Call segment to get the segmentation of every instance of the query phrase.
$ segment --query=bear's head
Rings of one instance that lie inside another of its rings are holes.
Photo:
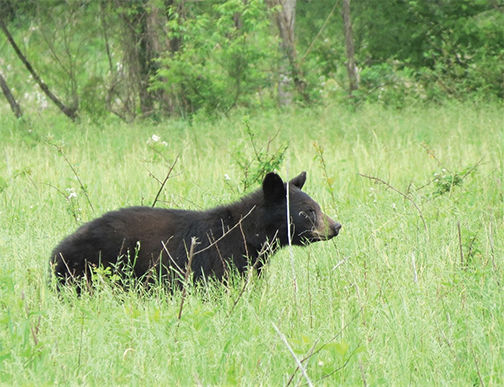
[[[269,236],[276,232],[281,245],[288,245],[287,210],[287,200],[289,203],[290,226],[291,242],[293,244],[300,245],[324,240],[328,240],[338,235],[341,225],[322,212],[320,205],[302,190],[302,188],[306,180],[306,172],[303,172],[288,182],[288,186],[276,173],[268,173],[263,180],[262,189],[264,197],[264,218]]]

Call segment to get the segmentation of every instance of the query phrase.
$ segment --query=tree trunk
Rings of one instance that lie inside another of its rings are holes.
[[[4,33],[8,40],[10,44],[16,53],[19,58],[23,63],[47,97],[56,104],[57,107],[68,117],[74,122],[77,117],[77,107],[68,107],[61,102],[49,89],[47,85],[44,83],[23,54],[15,42],[12,36],[8,30],[3,20],[0,17],[0,27]]]
[[[342,13],[344,28],[345,43],[346,51],[347,61],[346,65],[349,79],[349,93],[351,97],[353,91],[358,89],[358,81],[359,83],[357,68],[355,61],[355,55],[354,48],[352,27],[350,11],[350,0],[343,0]]]
[[[1,88],[3,93],[8,101],[10,105],[11,109],[16,116],[17,118],[21,118],[22,114],[21,109],[19,105],[16,101],[9,88],[6,82],[1,73],[0,74],[0,86]]]
[[[296,0],[269,0],[270,7],[278,7],[275,17],[281,40],[280,47],[284,57],[280,66],[280,77],[278,89],[279,101],[280,105],[287,105],[291,103],[292,99],[292,94],[290,90],[291,83],[292,81],[298,94],[306,101],[310,100],[305,90],[306,83],[304,82],[301,70],[297,61],[297,53],[295,45],[295,22]]]
[[[154,1],[144,0],[131,5],[129,1],[123,0],[117,0],[117,3],[123,7],[122,17],[126,32],[123,42],[125,57],[125,61],[129,70],[130,80],[134,85],[138,92],[140,106],[140,110],[144,116],[152,114],[154,110],[154,103],[158,99],[159,95],[149,89],[151,77],[155,75],[157,68],[156,59],[160,56],[160,52],[164,51],[168,49],[165,45],[165,37],[159,35],[163,35],[163,27],[166,22],[164,15]]]

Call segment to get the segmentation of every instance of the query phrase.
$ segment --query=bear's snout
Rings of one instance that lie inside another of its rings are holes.
[[[332,219],[329,216],[325,215],[324,223],[325,239],[327,240],[332,238],[338,235],[341,228],[342,227],[340,223],[336,222]]]
[[[320,222],[316,228],[312,230],[313,237],[312,241],[319,241],[328,240],[338,235],[341,228],[341,224],[335,221],[328,216],[323,213]]]
[[[340,230],[342,226],[340,223],[335,222],[331,227],[331,228],[333,232],[334,236],[336,236],[338,235]]]

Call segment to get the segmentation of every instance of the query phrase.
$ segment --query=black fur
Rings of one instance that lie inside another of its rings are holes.
[[[74,233],[66,238],[54,249],[50,261],[54,272],[60,282],[64,283],[85,277],[89,279],[92,268],[100,266],[111,267],[119,274],[124,274],[124,263],[128,263],[136,278],[147,278],[164,273],[163,279],[177,277],[185,272],[192,238],[197,238],[191,267],[195,281],[205,275],[222,279],[226,271],[232,266],[242,274],[251,264],[259,270],[276,247],[288,245],[288,238],[286,217],[287,203],[287,186],[277,174],[269,172],[264,179],[262,188],[234,203],[204,211],[193,211],[144,207],[132,207],[110,212],[82,226]],[[341,226],[322,212],[319,205],[302,190],[307,174],[303,172],[289,182],[288,189],[292,244],[299,245],[332,238],[337,235]]]

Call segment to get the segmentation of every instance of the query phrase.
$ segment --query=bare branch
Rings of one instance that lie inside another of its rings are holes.
[[[307,49],[303,55],[300,60],[300,63],[303,63],[306,57],[311,51],[316,40],[318,39],[322,32],[325,28],[329,20],[334,13],[334,12],[336,8],[339,3],[339,1],[335,1],[333,7],[329,13],[321,27]]]
[[[388,183],[381,179],[377,177],[370,176],[363,174],[359,173],[360,176],[379,182],[383,184],[394,191],[399,194],[407,200],[411,202],[414,206],[418,212],[421,219],[423,223],[426,234],[428,232],[428,228],[426,222],[424,218],[421,210],[412,198],[397,189]]]
[[[194,256],[194,248],[197,243],[197,238],[193,237],[191,239],[190,251],[189,249],[188,260],[185,275],[184,282],[184,286],[183,286],[181,302],[178,315],[178,320],[180,320],[181,319],[183,307],[187,292],[187,285],[191,270],[192,261]]]
[[[170,176],[170,175],[174,168],[180,156],[180,152],[176,157],[173,163],[169,169],[167,174],[165,178],[162,183],[154,200],[151,207],[154,207],[165,185]]]
[[[171,255],[166,245],[172,237],[170,237],[170,238],[166,243],[163,241],[161,241],[162,247],[163,245],[163,250],[165,251],[172,262],[176,267],[180,274],[184,272],[183,271],[182,269],[177,263]]]
[[[10,105],[12,111],[18,119],[22,117],[22,112],[20,106],[15,99],[10,90],[6,82],[0,71],[0,86],[2,90],[2,91]]]
[[[213,234],[212,230],[210,230],[210,235],[207,234],[207,235],[209,242],[215,246],[218,256],[223,268],[223,277],[227,280],[229,277],[229,273],[228,268],[224,259],[217,244],[215,242],[215,238]]]
[[[28,61],[17,45],[12,36],[8,30],[2,18],[0,18],[0,29],[2,29],[10,44],[18,56],[39,86],[49,99],[51,99],[62,112],[74,122],[77,117],[77,107],[69,107],[65,105],[49,90],[48,86],[44,83]]]
[[[239,221],[232,227],[229,229],[221,236],[212,243],[207,246],[204,248],[193,253],[195,255],[199,254],[211,248],[212,247],[224,238],[231,232],[235,229],[240,226],[241,222],[247,218],[252,212],[256,207],[255,204],[249,211],[248,213],[241,217]]]

